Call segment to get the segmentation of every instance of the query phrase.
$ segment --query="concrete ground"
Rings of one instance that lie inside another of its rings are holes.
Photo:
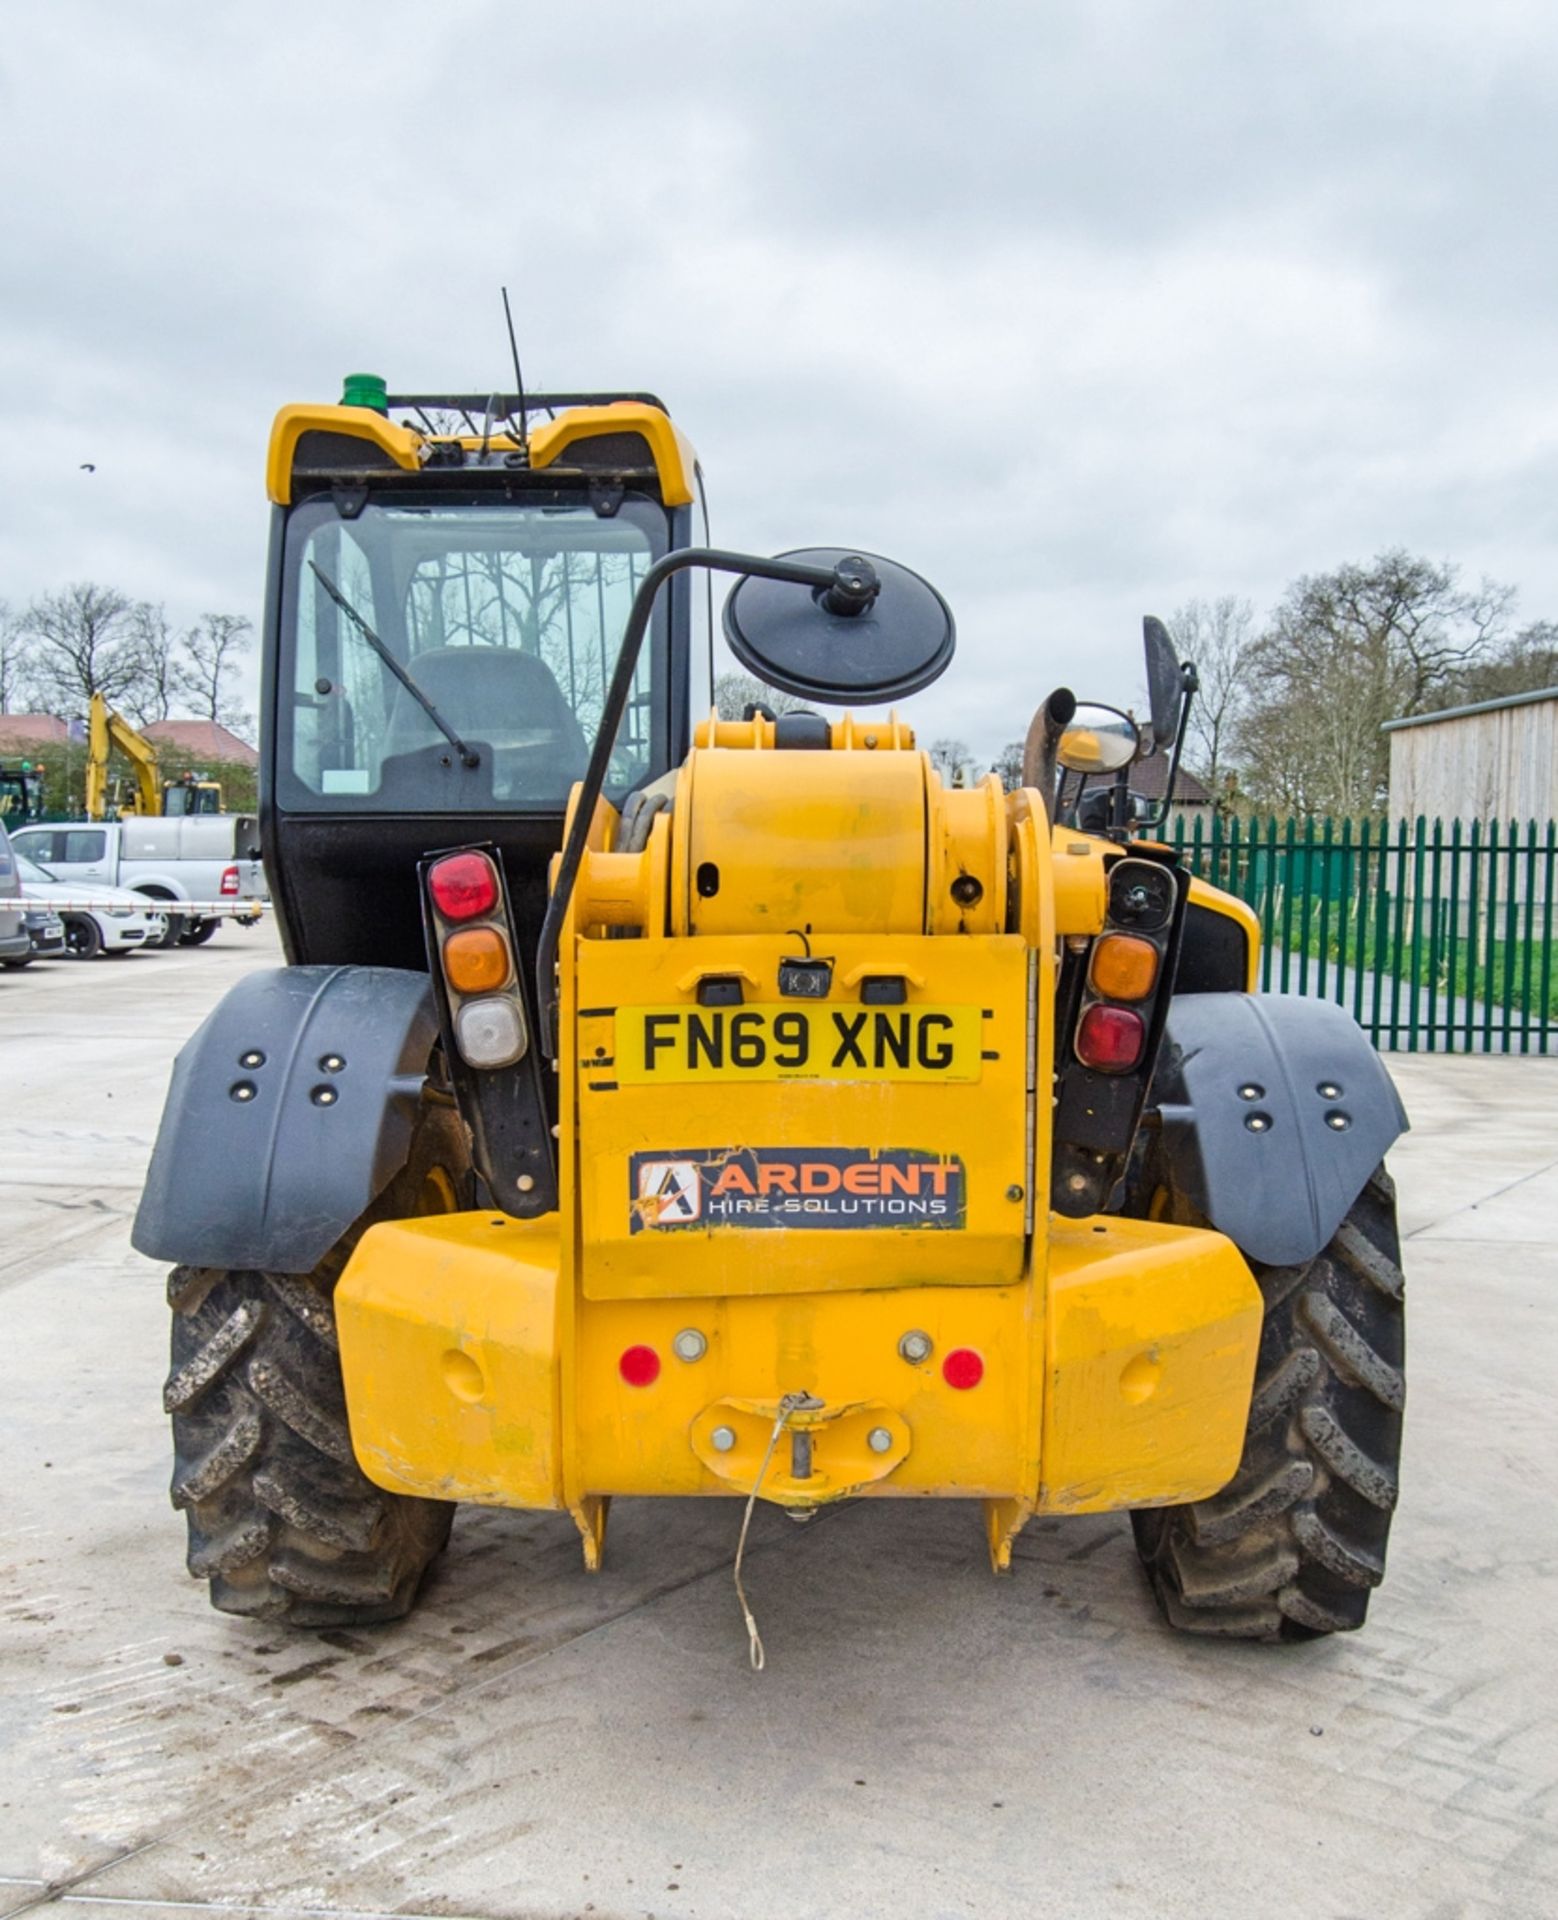
[[[228,1909],[268,1915],[729,1916],[731,1920],[1052,1915],[1532,1920],[1558,1912],[1558,1559],[1552,1523],[1558,1492],[1558,1060],[1395,1058],[1416,1129],[1397,1152],[1412,1310],[1412,1406],[1390,1575],[1361,1634],[1279,1651],[1192,1642],[1160,1626],[1139,1578],[1123,1517],[1034,1524],[1009,1581],[988,1574],[976,1511],[937,1504],[860,1502],[803,1531],[760,1509],[746,1578],[768,1643],[769,1670],[752,1675],[729,1572],[739,1512],[728,1502],[619,1505],[602,1576],[587,1578],[567,1519],[467,1510],[413,1620],[381,1631],[292,1635],[217,1616],[182,1569],[183,1521],[167,1505],[168,1446],[158,1400],[167,1339],[160,1273],[129,1251],[128,1227],[174,1049],[243,969],[275,958],[273,934],[225,928],[208,948],[0,975],[0,1915],[59,1905],[76,1917]]]

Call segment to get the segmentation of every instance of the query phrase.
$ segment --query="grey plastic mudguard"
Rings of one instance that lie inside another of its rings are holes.
[[[252,1268],[287,1273],[309,1272],[407,1161],[420,1090],[439,1031],[430,980],[422,973],[377,967],[297,966],[250,973],[228,993],[178,1055],[132,1238],[135,1248],[156,1260],[207,1268]]]
[[[1177,1189],[1248,1257],[1276,1266],[1310,1260],[1326,1246],[1389,1148],[1410,1125],[1394,1085],[1364,1033],[1342,1008],[1328,1001],[1288,995],[1221,993],[1176,997],[1171,1004],[1152,1096],[1161,1113],[1163,1148]]]

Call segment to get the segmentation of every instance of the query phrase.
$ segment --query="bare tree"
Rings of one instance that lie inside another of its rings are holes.
[[[180,642],[168,622],[164,606],[140,602],[130,609],[129,624],[136,668],[134,681],[122,690],[121,700],[138,728],[169,718],[182,692],[181,677]]]
[[[100,692],[111,702],[118,702],[137,685],[140,669],[132,601],[116,589],[79,581],[33,601],[21,619],[21,632],[28,645],[27,690],[41,709],[68,717],[83,713],[92,695]]]
[[[1228,771],[1226,760],[1236,724],[1247,703],[1253,674],[1257,632],[1253,606],[1249,600],[1225,595],[1212,600],[1192,599],[1178,609],[1170,624],[1178,657],[1195,663],[1200,687],[1191,705],[1189,740],[1192,768],[1216,796],[1220,791]]]
[[[716,710],[721,718],[737,720],[743,718],[748,708],[760,705],[777,715],[800,709],[806,704],[802,700],[772,687],[747,672],[732,670],[719,675],[715,681],[714,689]]]
[[[178,673],[178,688],[193,714],[242,732],[251,718],[232,694],[231,683],[250,644],[251,624],[245,617],[229,614],[207,613],[183,635],[183,656]]]
[[[1019,740],[1010,743],[998,754],[991,768],[1000,778],[1003,786],[1009,793],[1022,785],[1024,742]]]
[[[1387,719],[1425,712],[1496,642],[1513,591],[1485,580],[1476,591],[1462,591],[1454,565],[1427,561],[1397,549],[1380,554],[1368,567],[1351,562],[1327,574],[1301,577],[1288,588],[1252,655],[1251,701],[1235,730],[1249,790],[1258,798],[1306,812],[1362,813],[1383,804],[1388,780],[1388,747],[1380,728]]]
[[[1473,662],[1463,670],[1436,705],[1471,703],[1552,688],[1558,685],[1558,624],[1542,620],[1527,626],[1483,660]]]
[[[14,711],[28,664],[28,648],[21,630],[21,621],[6,602],[0,600],[0,714]]]
[[[959,740],[944,738],[932,742],[927,750],[932,763],[948,786],[961,787],[972,786],[980,776],[979,766],[967,744]]]

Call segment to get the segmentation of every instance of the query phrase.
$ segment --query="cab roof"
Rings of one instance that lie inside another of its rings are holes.
[[[649,394],[542,395],[518,396],[389,395],[384,413],[363,405],[288,405],[279,410],[272,427],[267,463],[267,493],[274,504],[288,505],[300,494],[339,484],[361,484],[396,474],[475,477],[545,472],[549,477],[650,487],[667,507],[691,503],[697,457],[661,402]]]

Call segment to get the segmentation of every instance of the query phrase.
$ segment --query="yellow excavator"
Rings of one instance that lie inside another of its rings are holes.
[[[130,816],[180,816],[223,812],[221,784],[188,773],[176,780],[160,780],[157,748],[111,707],[101,693],[94,693],[89,703],[88,748],[85,782],[86,816],[92,820]],[[130,762],[134,781],[109,781],[110,753],[116,750]]]

